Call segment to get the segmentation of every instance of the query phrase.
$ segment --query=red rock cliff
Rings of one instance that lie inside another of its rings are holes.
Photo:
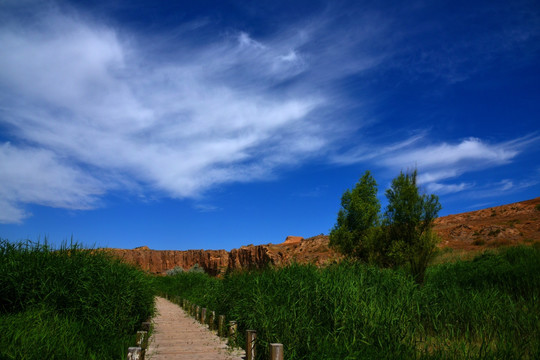
[[[146,247],[142,247],[131,250],[119,249],[106,249],[114,255],[127,262],[138,266],[142,269],[149,272],[157,274],[162,274],[169,270],[178,266],[186,270],[191,268],[196,264],[200,265],[206,272],[213,275],[217,275],[227,269],[229,262],[229,253],[224,250],[189,250],[185,251],[163,250],[151,250]]]
[[[185,251],[163,250],[152,250],[145,246],[131,250],[119,249],[106,249],[113,255],[146,271],[156,274],[163,274],[167,271],[177,266],[187,270],[197,264],[210,274],[215,275],[223,274],[226,270],[247,269],[259,269],[269,265],[285,265],[295,261],[320,265],[340,257],[335,252],[328,248],[328,236],[319,235],[305,240],[299,237],[294,237],[294,241],[287,241],[282,244],[273,245],[273,244],[255,246],[251,245],[232,250],[228,252],[224,250],[189,250]]]

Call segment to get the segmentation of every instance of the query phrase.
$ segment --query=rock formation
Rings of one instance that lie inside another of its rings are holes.
[[[282,266],[295,261],[303,263],[312,263],[319,266],[341,257],[328,247],[328,236],[320,235],[307,239],[300,237],[288,237],[284,243],[276,245],[271,244],[255,246],[251,245],[232,250],[228,252],[224,250],[189,250],[185,251],[165,250],[151,250],[145,246],[136,248],[132,250],[118,249],[106,249],[113,255],[148,272],[156,274],[163,274],[168,270],[178,266],[186,270],[197,264],[203,268],[208,273],[212,275],[219,275],[228,270],[246,269],[260,269],[270,265]]]
[[[106,249],[112,254],[128,263],[136,265],[146,271],[157,274],[163,274],[168,270],[178,266],[186,270],[198,263],[208,274],[217,275],[227,269],[229,261],[229,253],[224,250],[189,250],[185,251],[167,250],[151,250],[145,246],[131,250],[119,249]]]

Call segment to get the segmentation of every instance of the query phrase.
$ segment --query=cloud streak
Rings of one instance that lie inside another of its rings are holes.
[[[387,145],[371,144],[344,152],[339,151],[340,146],[365,141],[356,130],[377,121],[362,115],[362,101],[370,97],[356,89],[352,95],[343,79],[397,67],[424,68],[424,64],[410,55],[418,49],[406,47],[409,55],[395,50],[395,46],[407,32],[394,29],[395,22],[376,11],[359,10],[352,16],[329,12],[282,28],[259,38],[242,31],[217,31],[208,20],[179,25],[169,33],[141,34],[92,19],[75,11],[49,6],[30,16],[8,11],[18,6],[15,2],[5,6],[6,12],[0,16],[0,123],[9,141],[0,142],[0,223],[19,223],[30,215],[25,209],[26,203],[71,209],[89,209],[100,205],[100,199],[110,191],[122,190],[175,198],[198,198],[207,190],[223,184],[276,178],[283,168],[303,164],[314,158],[324,159],[339,165],[374,164],[393,171],[418,166],[423,184],[440,193],[460,192],[475,186],[470,182],[444,183],[470,171],[509,163],[538,138],[533,136],[508,142],[490,143],[478,138],[469,138],[458,142],[428,143],[426,131],[401,141],[384,141]],[[339,117],[352,108],[356,115]],[[199,209],[210,210],[213,206],[204,204]],[[415,63],[403,65],[409,57]]]
[[[0,222],[19,222],[29,215],[24,210],[24,204],[31,203],[74,209],[95,207],[101,194],[127,186],[130,191],[149,191],[176,198],[196,197],[211,187],[230,182],[244,182],[275,177],[277,169],[301,163],[322,153],[338,136],[332,121],[316,113],[329,106],[327,89],[321,84],[336,80],[348,73],[363,71],[370,66],[368,61],[359,66],[358,57],[343,70],[333,72],[321,65],[338,58],[359,43],[334,39],[334,53],[314,57],[312,41],[332,41],[319,26],[307,25],[301,29],[290,29],[276,37],[258,41],[246,33],[218,37],[196,45],[190,40],[204,25],[185,27],[174,38],[174,44],[147,43],[152,37],[121,33],[116,29],[52,7],[23,26],[21,19],[14,18],[0,25],[0,42],[3,54],[0,58],[0,122],[9,131],[12,141],[3,145],[4,172],[0,200],[4,203]],[[32,174],[46,173],[47,177],[22,186],[20,179],[33,179]],[[295,78],[309,73],[311,79],[298,83]],[[25,163],[24,169],[18,169],[17,163]]]
[[[31,214],[25,212],[18,204],[23,203],[32,203],[46,206],[84,210],[92,208],[98,204],[100,195],[104,194],[105,186],[99,180],[72,166],[64,164],[53,152],[42,149],[15,147],[7,143],[0,146],[0,203],[0,223],[19,223]]]
[[[519,154],[540,141],[540,136],[533,134],[528,136],[497,143],[490,143],[477,138],[468,138],[456,143],[449,143],[445,142],[435,145],[426,143],[425,135],[415,135],[406,140],[378,148],[376,145],[357,148],[335,156],[333,161],[339,164],[370,163],[376,166],[385,168],[394,173],[417,168],[420,174],[418,179],[419,183],[425,185],[429,191],[444,194],[459,192],[472,188],[475,184],[469,183],[446,184],[440,182],[454,179],[466,173],[474,172],[510,163]],[[511,189],[503,187],[502,191]]]

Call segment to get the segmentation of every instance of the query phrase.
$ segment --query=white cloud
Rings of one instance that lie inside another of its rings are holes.
[[[457,144],[450,144],[444,143],[433,146],[427,146],[403,152],[386,159],[385,162],[390,165],[402,165],[413,166],[416,162],[419,167],[433,168],[446,167],[467,162],[481,162],[483,167],[486,163],[501,164],[507,162],[518,154],[517,150],[503,144],[490,145],[477,138],[470,138],[464,140]]]
[[[504,179],[495,182],[489,181],[477,185],[474,190],[466,194],[468,199],[481,199],[495,197],[512,194],[530,188],[539,184],[540,182],[537,178],[531,177],[526,177],[528,178],[518,180]],[[479,204],[474,206],[479,208],[484,204]]]
[[[208,189],[224,183],[245,182],[276,177],[282,167],[302,163],[315,156],[326,155],[354,130],[373,120],[359,118],[335,120],[343,109],[361,107],[363,95],[356,92],[354,100],[345,96],[340,81],[347,76],[373,70],[394,56],[392,44],[397,38],[390,22],[371,12],[358,12],[357,16],[315,18],[281,29],[273,35],[258,39],[245,32],[209,35],[211,20],[181,25],[170,34],[136,34],[91,20],[73,11],[68,13],[51,7],[38,14],[24,19],[9,14],[8,7],[0,20],[0,124],[13,144],[0,144],[3,170],[0,176],[0,222],[19,222],[29,215],[23,205],[31,203],[73,209],[87,209],[99,205],[100,196],[111,190],[124,188],[178,198],[197,197]],[[537,138],[531,137],[504,143],[490,143],[473,137],[457,143],[426,144],[426,132],[386,146],[370,144],[332,158],[336,164],[371,162],[395,171],[418,165],[423,183],[443,191],[461,191],[470,185],[464,183],[450,184],[446,182],[466,172],[507,163],[513,160],[528,143],[535,143]]]
[[[99,196],[108,191],[126,186],[177,198],[196,197],[212,186],[230,182],[244,182],[274,177],[279,167],[297,164],[321,153],[336,140],[338,132],[332,120],[318,115],[322,108],[341,105],[334,99],[329,103],[330,83],[346,74],[368,70],[371,56],[369,52],[333,72],[334,62],[359,43],[342,39],[338,33],[333,41],[321,26],[306,25],[302,30],[290,29],[274,38],[256,40],[246,33],[240,33],[235,37],[217,37],[208,41],[194,44],[192,37],[204,24],[193,27],[186,26],[165,44],[137,34],[127,34],[78,15],[50,8],[34,18],[22,20],[15,17],[0,24],[0,42],[2,49],[0,60],[0,122],[8,131],[12,144],[3,146],[3,166],[11,168],[0,176],[8,180],[0,185],[0,201],[7,204],[0,213],[3,222],[18,222],[25,218],[24,204],[32,203],[74,209],[92,208],[98,204]],[[311,43],[333,43],[333,51],[312,56],[320,48]],[[291,80],[302,73],[311,75],[300,84]],[[290,79],[292,83],[284,87],[279,84]]]
[[[462,183],[456,184],[444,184],[432,182],[430,182],[427,186],[427,191],[431,193],[435,193],[439,195],[444,195],[444,194],[460,192],[467,189],[472,188],[473,184]]]
[[[30,203],[54,207],[59,207],[73,209],[88,209],[93,207],[97,204],[99,195],[103,194],[104,188],[100,181],[71,166],[67,166],[51,151],[40,149],[16,147],[6,143],[0,145],[0,209],[0,223],[18,223],[30,215],[21,208],[20,203]]]
[[[335,156],[333,160],[339,164],[351,164],[363,162],[368,162],[387,169],[394,173],[417,168],[419,172],[418,182],[423,185],[430,191],[444,194],[458,192],[472,188],[474,184],[461,182],[456,184],[442,183],[444,181],[454,179],[464,174],[506,164],[510,162],[526,148],[538,142],[540,137],[535,134],[499,143],[489,143],[477,138],[468,138],[456,143],[426,144],[425,136],[421,134],[390,145],[379,147],[375,145],[361,147],[340,155]],[[501,192],[513,187],[513,182],[509,181],[502,185]]]

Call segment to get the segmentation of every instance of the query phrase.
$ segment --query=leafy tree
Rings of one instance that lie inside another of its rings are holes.
[[[345,255],[365,259],[369,258],[368,244],[380,222],[380,203],[377,197],[377,183],[367,170],[352,190],[346,190],[343,194],[341,200],[341,208],[338,213],[337,222],[330,233],[330,245]]]
[[[354,189],[345,191],[341,199],[341,208],[338,213],[337,221],[330,234],[330,245],[344,255],[360,259],[386,267],[393,267],[403,265],[408,265],[415,280],[419,283],[423,282],[426,269],[435,252],[438,236],[432,231],[433,223],[441,208],[437,195],[421,194],[417,184],[417,170],[410,173],[401,173],[392,181],[391,188],[386,191],[388,205],[381,221],[379,200],[377,198],[377,184],[368,170],[356,185]]]
[[[386,196],[388,200],[388,205],[384,217],[383,224],[386,235],[390,240],[389,254],[398,264],[407,263],[416,282],[422,283],[427,266],[434,254],[438,238],[432,230],[433,222],[441,209],[438,197],[434,195],[421,194],[417,185],[417,169],[410,173],[402,173],[392,181],[391,188],[386,191]]]

